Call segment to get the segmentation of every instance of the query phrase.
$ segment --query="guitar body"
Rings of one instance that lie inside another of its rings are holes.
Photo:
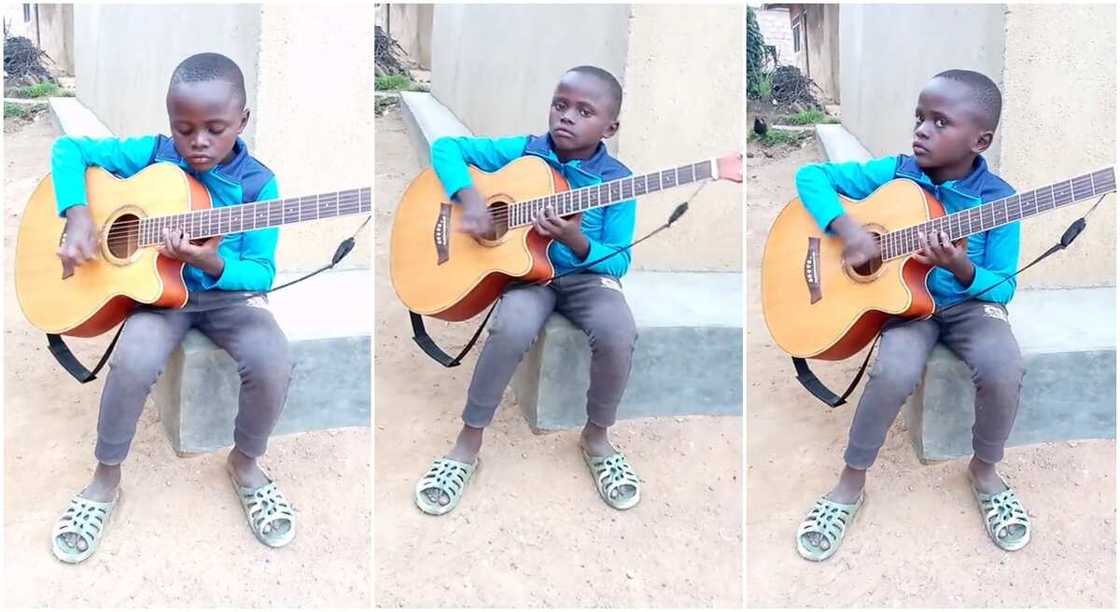
[[[830,360],[844,359],[856,353],[872,341],[888,318],[893,315],[914,318],[929,317],[934,309],[934,302],[926,286],[926,280],[931,268],[908,256],[881,263],[877,269],[854,270],[843,262],[842,241],[821,231],[800,200],[795,199],[786,206],[776,219],[768,236],[763,257],[761,287],[763,311],[770,334],[778,345],[792,356]],[[885,184],[864,200],[854,201],[842,197],[841,202],[847,214],[872,232],[878,234],[915,225],[945,214],[942,205],[915,183],[902,179]]]
[[[159,255],[155,248],[139,248],[110,239],[112,228],[117,227],[114,237],[121,236],[120,228],[131,219],[188,212],[193,209],[211,208],[211,201],[207,189],[173,164],[161,163],[150,166],[129,179],[120,179],[100,168],[89,168],[86,174],[88,207],[99,233],[97,258],[75,269],[73,275],[64,280],[61,261],[56,254],[64,234],[65,219],[57,214],[53,182],[49,175],[42,180],[32,195],[21,219],[16,248],[15,282],[18,299],[23,312],[32,325],[48,333],[87,337],[99,335],[120,324],[139,303],[163,307],[183,307],[189,295],[183,279],[183,262]]]
[[[547,253],[551,240],[538,235],[530,226],[500,231],[494,240],[480,241],[458,230],[462,210],[450,201],[434,171],[428,168],[407,187],[395,213],[391,235],[390,268],[392,284],[399,298],[412,312],[449,321],[461,321],[473,317],[495,301],[512,280],[539,282],[552,278],[553,268]],[[473,185],[482,195],[493,215],[500,215],[507,204],[544,196],[568,189],[567,182],[542,159],[526,156],[516,160],[494,173],[487,173],[470,167]]]

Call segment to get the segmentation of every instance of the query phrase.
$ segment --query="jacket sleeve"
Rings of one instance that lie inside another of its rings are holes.
[[[496,171],[517,158],[523,155],[529,137],[522,136],[497,139],[462,137],[445,137],[437,139],[431,146],[431,159],[432,167],[442,184],[449,198],[453,198],[461,190],[472,185],[467,165],[472,165],[483,171],[490,172]]]
[[[279,233],[279,228],[268,228],[243,233],[240,252],[220,252],[224,265],[223,273],[216,279],[208,275],[204,275],[203,288],[207,290],[214,289],[233,291],[266,291],[272,287],[276,272],[275,255]],[[279,199],[278,185],[274,176],[262,189],[258,197],[259,201]]]
[[[63,215],[71,206],[88,204],[85,181],[85,172],[88,167],[97,166],[124,178],[134,175],[147,166],[151,161],[157,140],[154,136],[122,139],[112,138],[99,139],[65,136],[56,140],[52,148],[51,167],[58,214]]]
[[[633,241],[636,223],[636,200],[631,199],[604,208],[603,228],[599,240],[588,236],[589,246],[588,254],[579,264],[596,260],[611,254],[619,249],[628,245]],[[587,269],[592,272],[609,275],[618,278],[622,277],[627,272],[631,262],[631,249],[626,249]]]
[[[982,262],[973,261],[975,269],[973,281],[965,290],[972,297],[1003,304],[1008,303],[1014,294],[1017,284],[1016,278],[1010,278],[1017,270],[1019,259],[1021,229],[1019,223],[1015,222],[988,231]],[[996,283],[1001,283],[992,289]],[[1006,282],[1000,282],[1009,278]]]
[[[795,177],[796,188],[801,201],[823,231],[828,231],[829,224],[844,213],[838,194],[857,199],[865,198],[882,185],[893,179],[897,161],[896,156],[888,156],[862,163],[856,162],[811,164],[801,167]]]

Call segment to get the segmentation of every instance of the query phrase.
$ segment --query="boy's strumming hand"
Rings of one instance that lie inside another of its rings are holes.
[[[462,214],[458,230],[477,238],[493,237],[494,227],[488,208],[478,191],[473,187],[465,187],[456,194],[462,208]]]
[[[967,254],[967,239],[962,239],[955,244],[951,242],[948,235],[942,231],[932,231],[929,235],[919,234],[918,238],[920,249],[915,253],[914,258],[921,263],[941,267],[947,269],[965,286],[971,285],[975,274],[975,269]]]
[[[96,258],[97,247],[96,229],[87,205],[75,205],[66,210],[66,222],[64,232],[65,239],[57,252],[63,266],[63,279],[68,278],[73,275],[74,268]]]
[[[205,239],[196,244],[185,230],[174,230],[164,229],[162,233],[163,243],[158,247],[161,254],[184,262],[194,266],[215,277],[220,277],[224,269],[224,262],[218,254],[218,250],[222,237],[216,236]]]
[[[558,241],[566,245],[581,259],[585,259],[590,247],[588,240],[581,228],[581,221],[578,216],[568,219],[558,216],[551,207],[545,207],[535,214],[533,224],[535,231],[541,235]]]
[[[860,266],[881,256],[880,248],[873,235],[846,214],[836,218],[829,226],[840,237],[844,245],[842,256],[848,264],[854,267]]]

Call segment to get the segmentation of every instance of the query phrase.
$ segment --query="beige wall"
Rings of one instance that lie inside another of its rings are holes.
[[[79,99],[119,136],[169,132],[164,100],[169,77],[176,64],[194,52],[214,51],[226,54],[239,64],[245,76],[251,119],[244,135],[254,155],[276,172],[282,196],[296,196],[371,185],[373,173],[373,53],[373,8],[368,5],[337,5],[326,11],[317,6],[274,5],[106,6],[78,5],[75,10],[75,51]],[[351,217],[282,228],[277,258],[281,271],[311,269],[329,261],[336,245],[356,228],[362,218]],[[342,267],[369,267],[370,253],[367,232]]]
[[[779,65],[797,65],[797,59],[794,51],[790,17],[788,8],[772,8],[764,9],[752,5],[765,44],[775,46],[778,52]]]
[[[1010,5],[1006,21],[1006,65],[1003,82],[1004,114],[1000,130],[1003,134],[1002,173],[1018,188],[1031,189],[1116,163],[1116,6],[1063,6]],[[1089,225],[1073,246],[1023,275],[1025,286],[1074,286],[1115,285],[1116,194],[1107,197],[1089,219]],[[1024,263],[1053,244],[1069,224],[1092,205],[1088,202],[1023,223],[1022,255]]]
[[[380,4],[377,9],[377,24],[388,32],[420,69],[429,70],[431,65],[431,38],[434,6],[430,4]]]
[[[65,74],[72,74],[74,69],[73,64],[72,42],[73,36],[73,5],[67,4],[38,4],[38,11],[39,20],[38,29],[41,47],[55,63],[54,68]]]
[[[630,23],[629,51],[626,61],[621,128],[618,137],[618,157],[637,173],[648,172],[741,150],[744,139],[742,128],[745,110],[745,6],[715,6],[633,5]],[[740,186],[722,181],[707,185],[690,204],[690,211],[670,230],[636,248],[634,261],[636,268],[663,270],[742,270],[742,192]],[[685,187],[639,200],[638,236],[665,222],[674,207],[693,192],[694,187]]]
[[[547,114],[552,93],[559,77],[566,69],[583,64],[599,65],[623,81],[630,7],[623,5],[477,5],[436,5],[433,20],[432,43],[432,93],[475,133],[496,136],[543,132],[547,130]]]
[[[373,185],[373,13],[369,5],[337,5],[326,11],[315,5],[266,5],[262,10],[255,155],[276,172],[282,195],[294,196]],[[284,270],[313,268],[328,262],[337,243],[352,233],[363,218],[355,216],[292,226],[282,229],[277,258],[279,266]],[[372,227],[367,227],[357,246],[340,267],[369,267]]]
[[[437,5],[434,18],[432,93],[478,135],[494,136],[545,132],[548,104],[557,79],[566,68],[581,64],[597,64],[619,77],[624,90],[620,133],[607,144],[634,172],[649,172],[741,149],[745,76],[745,8],[740,6],[662,5],[559,6],[489,5]],[[700,270],[741,270],[741,191],[738,186],[720,183],[706,187],[692,203],[690,212],[673,229],[636,249],[635,267],[647,269]],[[664,223],[673,207],[691,192],[686,187],[670,193],[640,199],[638,233]]]
[[[839,6],[835,4],[807,5],[805,24],[808,43],[802,50],[807,63],[802,65],[803,72],[808,67],[807,74],[821,89],[821,95],[824,102],[837,102],[840,96],[839,83],[839,47],[838,36]]]
[[[840,6],[840,60],[839,64],[842,116],[845,127],[875,156],[909,151],[912,140],[913,113],[919,91],[932,75],[947,69],[958,68],[981,71],[1002,86],[1003,54],[1003,5],[865,5],[845,4]],[[998,136],[989,159],[998,167]]]

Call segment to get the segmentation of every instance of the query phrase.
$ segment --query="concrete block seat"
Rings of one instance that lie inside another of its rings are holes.
[[[350,426],[368,426],[370,421],[370,335],[372,327],[372,285],[369,269],[328,271],[269,296],[270,307],[289,341],[294,366],[286,404],[274,433],[283,434]],[[237,411],[240,380],[234,360],[198,331],[192,330],[173,354],[151,394],[174,450],[181,454],[208,452],[232,445],[234,419]],[[278,274],[277,285],[298,276]]]
[[[619,418],[701,414],[736,415],[742,412],[743,340],[742,282],[740,273],[637,272],[628,273],[622,280],[623,289],[636,320],[638,336],[630,379],[619,409]],[[556,430],[583,426],[586,420],[586,393],[589,383],[590,350],[586,336],[561,315],[551,315],[536,342],[520,364],[511,383],[516,400],[534,430]]]
[[[1041,290],[1019,290],[1009,306],[1010,321],[1023,355],[1025,374],[1019,411],[1007,446],[1090,438],[1115,438],[1116,412],[1116,360],[1115,287]],[[943,460],[971,454],[971,428],[973,424],[975,391],[969,368],[944,346],[938,344],[929,358],[922,382],[904,407],[903,415],[919,457],[922,461]]]

